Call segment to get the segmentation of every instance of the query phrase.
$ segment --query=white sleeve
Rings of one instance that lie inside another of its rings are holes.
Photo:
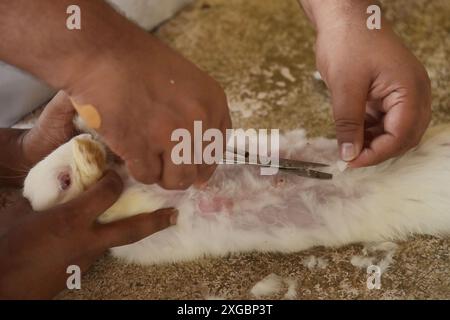
[[[26,115],[35,109],[49,101],[52,98],[56,91],[34,77],[23,71],[0,61],[0,128],[5,127],[10,127]]]

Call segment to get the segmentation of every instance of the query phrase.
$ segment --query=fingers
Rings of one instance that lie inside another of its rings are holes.
[[[353,168],[370,166],[378,164],[393,157],[397,156],[401,154],[402,150],[407,151],[399,143],[397,137],[390,134],[384,134],[379,136],[373,140],[369,146],[362,151],[358,158],[348,164]]]
[[[102,242],[105,248],[121,246],[133,243],[145,238],[150,235],[176,224],[177,217],[178,213],[176,209],[161,209],[152,213],[142,214],[126,219],[99,226],[97,228],[97,233],[101,242]]]
[[[114,204],[122,193],[123,185],[122,181],[118,174],[112,171],[107,171],[103,178],[77,198],[67,203],[53,209],[57,212],[66,211],[68,215],[77,220],[89,224],[96,220],[98,216],[105,212],[110,207]]]
[[[401,98],[401,103],[393,103],[392,97],[388,97],[384,104],[387,105],[392,105],[392,107],[385,107],[387,113],[384,118],[384,129],[383,133],[378,132],[378,136],[370,142],[369,146],[353,161],[349,165],[354,168],[359,167],[375,165],[391,158],[402,154],[408,150],[414,147],[418,144],[430,121],[430,117],[427,107],[417,104],[418,99],[408,96]]]
[[[156,167],[150,162],[147,167],[142,168],[141,164],[148,162],[139,162],[135,163],[128,161],[127,164],[134,178],[142,182],[150,184],[156,182],[165,189],[174,190],[181,190],[186,189],[193,184],[198,185],[204,184],[213,174],[217,166],[216,164],[206,164],[203,155],[204,149],[208,144],[214,142],[203,142],[203,147],[199,152],[202,162],[201,164],[194,163],[195,142],[193,137],[194,135],[191,131],[191,139],[187,145],[191,147],[190,163],[181,163],[176,162],[172,159],[174,147],[178,144],[172,141],[163,148],[164,152],[157,163],[155,158]],[[226,134],[226,129],[231,127],[231,121],[228,113],[227,116],[222,122],[219,128],[223,136],[221,144],[225,150]],[[171,136],[172,132],[169,131],[167,134],[162,134],[163,137]],[[150,180],[148,179],[149,171],[154,173]],[[174,127],[173,131],[179,127]],[[207,128],[211,129],[207,124]]]
[[[217,168],[217,164],[207,165],[209,164],[203,164],[198,167],[198,174],[197,179],[194,186],[200,187],[204,186],[211,177]],[[227,129],[232,129],[232,124],[231,119],[229,113],[227,113],[224,120],[222,122],[220,128],[222,134],[223,140],[222,138],[223,147],[222,154],[216,159],[220,161],[223,156],[226,149],[227,142],[227,137],[226,133]]]
[[[203,109],[195,105],[195,107],[190,106],[191,115],[187,118],[180,117],[177,115],[174,119],[172,114],[165,115],[160,122],[155,123],[153,127],[156,133],[152,134],[154,141],[153,146],[154,150],[148,150],[147,146],[149,142],[142,138],[142,147],[133,146],[132,156],[124,159],[131,174],[135,179],[143,183],[148,184],[157,183],[165,189],[174,190],[181,190],[186,189],[193,184],[203,184],[211,177],[217,166],[216,164],[207,164],[203,158],[203,154],[205,147],[210,143],[203,141],[206,130],[213,129],[223,133],[222,146],[225,141],[226,134],[225,133],[226,129],[231,127],[231,121],[229,113],[225,113],[225,117],[212,120],[208,118]],[[198,152],[201,158],[202,164],[194,162],[195,137],[201,138],[203,145]],[[172,159],[174,147],[182,143],[181,151],[183,155],[183,162],[181,163]],[[174,132],[178,129],[188,130],[190,141],[183,141],[188,138],[184,135],[177,138],[182,140],[172,141]],[[190,153],[189,162],[185,162],[185,149],[186,147],[191,148]],[[195,126],[195,121],[201,121],[201,132],[199,135]],[[146,151],[142,158],[142,150]],[[226,98],[224,97],[224,103],[226,106]],[[187,142],[185,147],[183,143]]]
[[[211,177],[215,171],[217,167],[217,165],[208,165],[204,164],[199,166],[199,170],[197,178],[194,184],[195,184],[196,187],[201,187],[206,184]]]
[[[164,153],[163,157],[164,169],[163,167],[162,178],[160,184],[163,188],[171,190],[182,190],[186,189],[190,186],[196,181],[197,177],[197,166],[193,164],[181,164],[179,165],[175,164],[171,157],[172,153],[170,149]]]
[[[336,134],[339,146],[341,159],[348,162],[355,159],[360,153],[364,144],[364,133],[365,107],[367,98],[368,86],[362,85],[349,84],[344,82],[339,82],[332,86],[332,102],[334,118],[335,122]]]
[[[149,152],[147,156],[147,160],[138,159],[134,159],[126,160],[126,165],[131,175],[137,180],[142,183],[147,184],[151,184],[159,182],[161,178],[162,170],[162,160],[160,156],[156,153],[151,153]]]
[[[75,135],[76,131],[72,121],[75,114],[75,111],[67,97],[63,91],[60,91],[46,106],[37,123],[24,137],[23,141],[23,145],[29,161],[32,165],[41,160],[62,144],[66,142]]]
[[[185,189],[194,183],[197,177],[197,169],[196,165],[190,164],[175,164],[171,157],[173,144],[169,144],[170,146],[165,148],[165,150],[160,156],[156,151],[151,151],[146,154],[147,159],[134,158],[126,160],[126,165],[131,175],[140,182],[146,184],[152,184],[157,183],[162,187],[169,190],[178,189]]]
[[[42,114],[51,116],[53,115],[58,116],[63,116],[71,121],[72,121],[74,116],[76,112],[67,94],[63,91],[59,91],[46,106]]]
[[[59,91],[53,98],[46,106],[44,110],[39,119],[39,122],[45,124],[46,130],[53,130],[58,132],[49,132],[51,133],[55,133],[55,139],[61,140],[61,143],[65,142],[72,137],[75,133],[75,128],[73,124],[73,120],[76,112],[71,103],[68,96],[66,95],[64,91]]]

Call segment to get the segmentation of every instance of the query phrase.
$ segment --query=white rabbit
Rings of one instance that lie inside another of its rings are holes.
[[[239,165],[220,165],[206,187],[200,190],[192,187],[185,191],[166,191],[155,185],[145,186],[128,177],[124,169],[120,169],[126,184],[125,190],[117,203],[100,217],[100,222],[104,223],[164,207],[175,206],[180,213],[177,225],[153,235],[134,244],[111,249],[113,254],[130,262],[146,264],[177,261],[197,258],[206,255],[223,255],[228,253],[258,250],[263,251],[294,252],[317,246],[337,246],[359,242],[371,242],[402,239],[414,234],[424,234],[440,236],[450,235],[450,125],[429,129],[420,146],[402,156],[377,166],[361,169],[352,169],[341,172],[336,164],[338,152],[335,141],[321,138],[308,140],[302,130],[291,131],[280,138],[280,153],[283,157],[335,164],[328,169],[334,174],[333,180],[317,180],[281,173],[275,176],[261,176],[256,168]],[[29,172],[24,185],[24,196],[28,198],[35,210],[42,210],[74,198],[88,186],[99,178],[106,167],[103,145],[86,134],[77,137],[59,148],[39,163]]]

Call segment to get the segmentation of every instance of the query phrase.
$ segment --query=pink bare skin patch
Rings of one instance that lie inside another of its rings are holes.
[[[215,214],[221,212],[231,213],[234,205],[233,201],[231,198],[220,196],[215,196],[211,198],[207,197],[201,197],[198,201],[199,214],[203,216],[210,216]]]

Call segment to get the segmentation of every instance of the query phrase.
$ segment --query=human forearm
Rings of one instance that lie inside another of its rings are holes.
[[[0,186],[22,187],[23,181],[28,172],[28,170],[59,146],[69,140],[76,132],[73,124],[74,110],[67,96],[61,91],[48,103],[36,124],[31,130],[9,129],[0,129]]]
[[[81,30],[70,30],[66,27],[67,7],[74,2],[70,0],[44,0],[36,1],[18,0],[12,1],[0,0],[0,36],[2,40],[0,44],[0,59],[28,71],[52,86],[61,89],[67,89],[78,75],[89,71],[91,66],[105,54],[121,47],[121,39],[118,39],[118,35],[122,35],[129,41],[137,37],[141,37],[144,32],[114,11],[108,4],[101,0],[78,0],[77,4],[81,10]]]
[[[367,7],[373,4],[379,5],[379,2],[374,0],[299,0],[300,3],[308,17],[311,21],[316,29],[319,31],[324,28],[329,27],[334,27],[336,23],[340,24],[349,22],[354,23],[360,21],[365,23],[365,19],[367,19],[366,11]]]

